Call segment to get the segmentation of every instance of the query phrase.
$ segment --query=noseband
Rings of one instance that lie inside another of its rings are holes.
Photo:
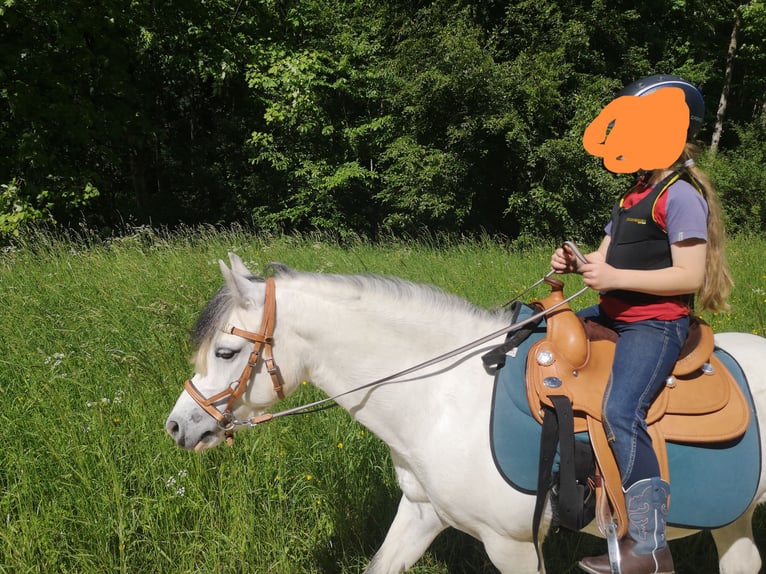
[[[267,278],[266,283],[264,307],[260,329],[257,333],[251,332],[229,325],[223,331],[243,338],[254,343],[249,359],[238,380],[234,382],[225,390],[208,398],[204,397],[194,385],[190,379],[185,382],[185,390],[201,408],[216,420],[221,428],[225,430],[227,442],[232,443],[234,426],[233,405],[240,398],[247,388],[253,372],[258,363],[262,359],[266,369],[271,377],[274,391],[281,400],[285,397],[279,374],[279,370],[273,358],[273,334],[276,312],[275,287],[274,278]],[[214,405],[228,398],[223,412]]]

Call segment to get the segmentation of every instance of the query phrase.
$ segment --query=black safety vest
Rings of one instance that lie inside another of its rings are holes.
[[[625,196],[614,205],[611,216],[611,232],[610,243],[606,256],[606,262],[616,268],[624,269],[653,270],[672,267],[671,249],[666,230],[661,227],[654,218],[654,210],[656,202],[667,189],[681,177],[678,172],[674,172],[659,182],[649,194],[634,205],[629,208],[622,207]],[[616,296],[636,304],[647,303],[668,299],[668,298],[629,291],[616,290],[608,292],[610,296]],[[691,300],[691,295],[682,297],[683,301]]]

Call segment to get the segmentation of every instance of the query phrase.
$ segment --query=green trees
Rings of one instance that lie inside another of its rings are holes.
[[[703,87],[709,116],[702,138],[709,143],[715,131],[718,152],[709,159],[734,228],[762,229],[763,186],[754,157],[763,157],[766,62],[766,9],[762,0],[658,0],[637,6],[629,2],[491,1],[232,0],[154,2],[6,0],[0,10],[0,234],[11,233],[25,222],[48,218],[65,225],[82,219],[105,229],[127,222],[161,224],[244,221],[261,228],[330,230],[374,234],[381,230],[471,232],[482,230],[514,237],[595,238],[613,196],[625,184],[582,150],[580,139],[585,126],[624,83],[651,72],[678,73]],[[729,94],[722,114],[718,108],[723,93]],[[729,47],[735,34],[738,47],[731,56]]]

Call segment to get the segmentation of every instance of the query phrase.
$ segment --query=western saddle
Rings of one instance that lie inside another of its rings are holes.
[[[532,346],[527,358],[526,389],[532,415],[542,424],[545,410],[550,410],[565,397],[571,403],[574,420],[574,433],[588,431],[596,462],[595,486],[597,514],[600,525],[606,520],[616,520],[618,537],[627,532],[627,514],[620,475],[602,423],[602,401],[610,373],[614,352],[616,334],[611,330],[578,318],[565,302],[546,315],[547,335]],[[713,330],[700,319],[695,317],[685,346],[665,386],[649,409],[646,421],[660,465],[662,478],[669,481],[666,441],[686,443],[715,443],[733,440],[743,435],[749,424],[750,411],[742,390],[721,361],[714,354]],[[563,282],[548,277],[551,293],[544,299],[534,303],[543,309],[550,309],[564,301]]]

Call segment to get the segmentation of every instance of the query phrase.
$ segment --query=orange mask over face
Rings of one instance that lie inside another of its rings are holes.
[[[690,117],[683,90],[675,87],[666,87],[642,96],[621,96],[609,103],[587,127],[583,136],[583,146],[590,154],[604,158],[604,166],[610,171],[617,173],[631,173],[641,170],[667,169],[679,158],[685,146]]]

